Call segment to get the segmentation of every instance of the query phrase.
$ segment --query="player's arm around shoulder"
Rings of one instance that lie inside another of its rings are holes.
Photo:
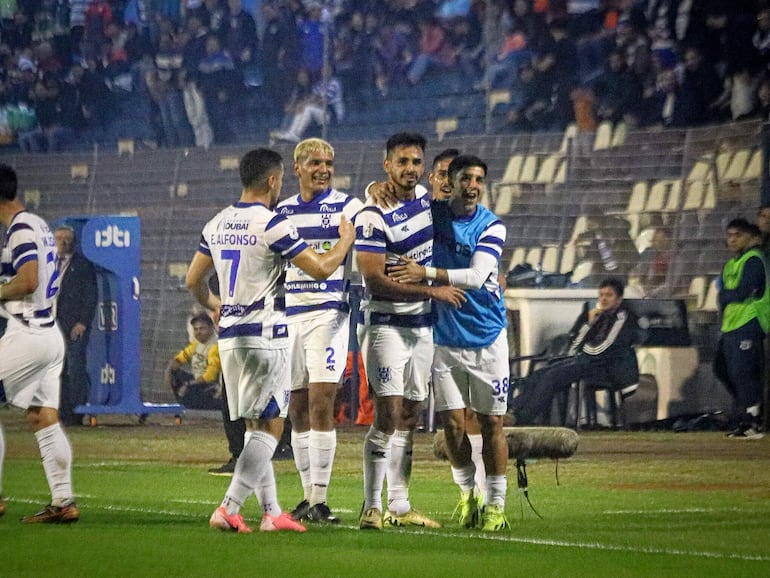
[[[355,229],[353,223],[343,215],[338,228],[339,240],[332,249],[323,254],[319,254],[311,248],[308,247],[291,259],[291,262],[315,279],[327,279],[344,260],[355,239]]]

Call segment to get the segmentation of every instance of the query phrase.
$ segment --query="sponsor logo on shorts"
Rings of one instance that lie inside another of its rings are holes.
[[[378,367],[378,375],[380,382],[385,383],[389,382],[392,378],[392,372],[390,367]]]

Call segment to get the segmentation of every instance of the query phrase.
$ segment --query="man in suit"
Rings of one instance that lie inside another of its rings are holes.
[[[91,324],[97,304],[97,286],[94,266],[81,254],[75,251],[75,234],[72,228],[65,225],[57,228],[54,233],[58,256],[57,264],[61,282],[56,308],[56,317],[65,340],[66,353],[61,385],[60,418],[65,425],[82,425],[82,416],[73,413],[75,406],[87,403],[90,384],[86,364],[86,356]]]

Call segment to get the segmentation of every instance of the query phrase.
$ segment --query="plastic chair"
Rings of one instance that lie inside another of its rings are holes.
[[[613,127],[612,123],[609,121],[604,121],[599,124],[597,128],[593,146],[593,151],[605,150],[611,146]]]

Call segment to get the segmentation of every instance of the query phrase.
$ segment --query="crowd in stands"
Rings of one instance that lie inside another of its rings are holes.
[[[62,150],[85,128],[98,129],[111,121],[116,102],[138,92],[147,100],[146,138],[159,146],[207,146],[232,142],[238,125],[233,106],[245,92],[258,90],[264,112],[286,120],[277,135],[297,139],[310,123],[345,122],[347,109],[378,114],[377,99],[387,98],[393,89],[431,83],[431,74],[455,74],[484,100],[487,90],[510,90],[512,98],[494,128],[497,132],[562,130],[570,121],[589,132],[603,119],[639,127],[658,126],[687,127],[760,116],[767,119],[770,112],[770,6],[763,0],[369,0],[5,0],[0,3],[0,105],[6,110],[35,110],[36,124],[18,132],[19,147],[29,152]]]

